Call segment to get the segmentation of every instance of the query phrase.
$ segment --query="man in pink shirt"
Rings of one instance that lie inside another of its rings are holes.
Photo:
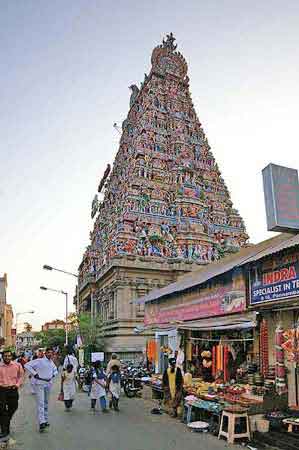
[[[18,389],[23,382],[24,372],[20,364],[16,362],[12,361],[12,352],[7,350],[2,352],[3,362],[0,362],[0,425],[1,427],[0,442],[5,442],[9,440],[10,426],[10,422],[14,413],[15,413],[18,407],[18,400],[19,398]]]

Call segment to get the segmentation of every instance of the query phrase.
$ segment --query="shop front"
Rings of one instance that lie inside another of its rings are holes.
[[[157,349],[164,352],[164,368],[167,363],[167,356],[176,356],[178,366],[184,371],[184,403],[187,423],[200,419],[209,421],[209,430],[219,430],[219,421],[229,413],[232,417],[242,411],[242,417],[250,420],[252,431],[291,431],[299,428],[299,277],[299,234],[282,234],[244,250],[237,254],[200,270],[196,276],[186,276],[172,285],[150,294],[143,299],[145,306],[145,326],[157,330],[156,339],[164,337],[165,341],[158,341]],[[176,333],[176,343],[169,350],[168,332]],[[162,373],[153,376],[153,386],[156,382],[162,391]],[[157,371],[163,370],[161,363]]]
[[[200,378],[205,382],[216,382],[221,385],[232,381],[230,380],[241,381],[247,372],[248,366],[256,363],[257,355],[254,351],[254,345],[255,329],[257,325],[257,318],[255,312],[250,313],[244,312],[239,314],[196,320],[179,325],[179,332],[183,334],[183,338],[185,354],[185,370],[191,373],[193,378]]]
[[[275,386],[276,390],[281,396],[286,395],[290,407],[299,409],[299,375],[298,371],[299,355],[299,254],[298,245],[270,256],[258,260],[251,266],[249,279],[250,287],[250,308],[260,313],[260,327],[259,340],[261,363],[261,373],[267,383],[272,382]]]
[[[162,351],[164,368],[167,367],[167,355],[165,351],[169,346],[168,336],[169,330],[162,331],[163,327],[175,326],[174,335],[176,329],[176,339],[168,356],[176,356],[178,361],[177,365],[182,368],[184,376],[184,389],[185,401],[201,408],[221,413],[222,409],[228,405],[236,405],[247,408],[251,414],[263,413],[265,407],[270,411],[273,407],[273,393],[267,398],[264,394],[261,377],[258,372],[259,359],[258,330],[258,314],[254,311],[247,311],[246,292],[246,271],[241,267],[235,267],[229,271],[210,278],[182,293],[177,292],[170,297],[160,299],[145,303],[145,325],[153,327],[161,327],[158,336],[168,340],[164,347],[159,345],[159,350]],[[153,378],[154,389],[162,384],[162,371]],[[159,370],[163,365],[159,364]]]

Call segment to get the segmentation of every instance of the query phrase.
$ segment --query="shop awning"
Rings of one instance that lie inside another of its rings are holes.
[[[242,314],[238,314],[226,317],[215,317],[208,319],[202,319],[194,321],[186,322],[178,325],[177,329],[186,330],[200,331],[235,330],[248,329],[256,327],[257,323],[257,312],[249,312]]]
[[[201,285],[206,282],[235,268],[240,267],[258,260],[265,257],[276,253],[284,249],[293,247],[299,245],[299,233],[295,234],[291,233],[282,233],[258,244],[242,248],[239,252],[227,256],[219,260],[206,265],[199,270],[193,271],[178,278],[176,282],[170,284],[160,289],[154,289],[147,295],[134,300],[134,303],[143,304],[161,299],[171,295],[178,295],[187,290]]]

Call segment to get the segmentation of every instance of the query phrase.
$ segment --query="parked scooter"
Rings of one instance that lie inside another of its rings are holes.
[[[123,386],[125,394],[128,398],[132,398],[137,396],[139,392],[143,389],[143,385],[149,383],[151,378],[147,370],[140,368],[133,368],[129,367],[126,374],[123,382]]]

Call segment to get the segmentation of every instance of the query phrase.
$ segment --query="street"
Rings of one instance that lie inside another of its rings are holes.
[[[122,396],[120,405],[121,413],[111,412],[104,416],[100,411],[94,414],[89,410],[90,404],[87,394],[79,392],[73,411],[65,413],[63,402],[57,401],[59,382],[55,382],[50,403],[50,421],[51,425],[49,431],[42,434],[38,433],[35,418],[35,397],[30,393],[28,384],[21,390],[19,409],[12,421],[12,437],[17,443],[8,447],[17,450],[164,450],[193,450],[208,449],[213,450],[229,448],[224,441],[220,441],[209,434],[197,433],[191,433],[185,425],[165,414],[159,416],[150,414],[151,408],[155,405],[150,401],[145,401],[141,399],[128,399]]]

